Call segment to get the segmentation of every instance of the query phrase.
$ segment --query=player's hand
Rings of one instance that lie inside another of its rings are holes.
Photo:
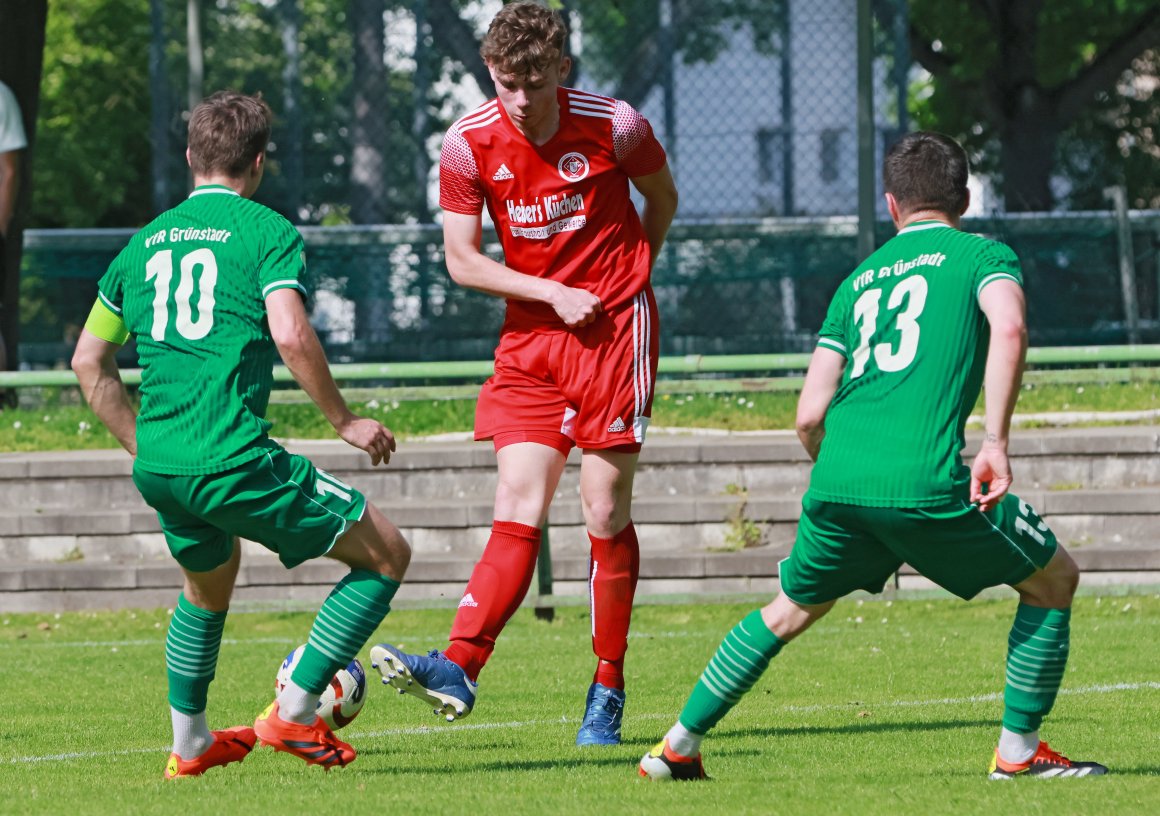
[[[569,328],[577,328],[591,323],[602,309],[601,301],[597,296],[586,290],[562,286],[551,304],[559,317]]]
[[[396,448],[396,444],[392,431],[376,420],[351,414],[350,418],[336,429],[340,437],[349,444],[367,452],[371,459],[372,465],[387,464]]]
[[[1012,477],[1010,465],[1005,447],[992,443],[984,442],[971,467],[970,501],[977,505],[981,511],[987,512],[997,505],[1007,493],[1012,483]],[[987,487],[986,493],[982,490],[984,483]]]

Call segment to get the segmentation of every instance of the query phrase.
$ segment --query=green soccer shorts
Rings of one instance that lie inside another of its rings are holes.
[[[781,590],[792,600],[803,605],[823,604],[860,589],[876,594],[904,562],[929,579],[961,598],[970,599],[986,587],[1017,584],[1048,564],[1057,549],[1056,537],[1030,506],[1010,493],[995,508],[985,514],[965,501],[931,508],[866,507],[811,499],[808,495],[804,499],[795,545],[779,569]]]
[[[313,465],[308,459],[274,448],[240,466],[215,474],[181,475],[158,474],[134,467],[133,480],[148,504],[156,510],[171,553],[182,567],[192,572],[208,572],[227,562],[232,555],[235,536],[255,541],[274,552],[288,569],[329,552],[341,535],[363,516],[367,501],[359,491]]]

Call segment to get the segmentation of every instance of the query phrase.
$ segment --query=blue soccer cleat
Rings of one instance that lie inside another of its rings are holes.
[[[415,655],[406,653],[388,644],[377,644],[370,651],[372,665],[382,676],[382,682],[395,688],[400,694],[407,693],[419,698],[433,707],[435,713],[446,717],[448,722],[466,717],[473,708],[477,691],[477,684],[468,679],[464,670],[437,650],[432,650],[426,655]]]
[[[594,683],[590,686],[587,696],[583,721],[577,735],[576,742],[577,746],[592,745],[616,745],[621,743],[621,729],[623,710],[626,698],[623,690],[605,686],[599,683]]]

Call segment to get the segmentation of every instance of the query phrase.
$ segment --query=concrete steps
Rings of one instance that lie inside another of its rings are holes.
[[[0,556],[9,561],[57,561],[68,558],[95,561],[160,557],[166,553],[156,515],[146,507],[128,509],[95,509],[82,512],[43,507],[31,512],[0,510]],[[693,550],[722,547],[728,518],[739,513],[760,528],[764,544],[790,544],[793,540],[800,511],[800,494],[749,492],[743,499],[736,495],[680,496],[635,495],[633,513],[644,551]],[[1018,494],[1047,518],[1060,540],[1071,546],[1109,546],[1120,549],[1148,549],[1160,545],[1160,485],[1126,489],[1049,491],[1027,490]],[[416,554],[472,556],[480,553],[491,524],[491,502],[482,499],[390,501],[372,497],[378,507],[411,536]],[[559,497],[554,504],[550,521],[554,552],[587,552],[579,499]]]
[[[181,586],[180,571],[170,559],[147,562],[90,564],[72,563],[7,564],[0,567],[0,612],[55,612],[88,609],[172,607]],[[765,546],[737,552],[682,552],[646,555],[642,560],[637,597],[691,595],[758,595],[771,598],[777,587],[777,566],[789,548]],[[236,601],[245,604],[316,607],[347,570],[333,561],[319,560],[288,571],[271,559],[244,560],[237,581]],[[1086,586],[1155,584],[1160,573],[1160,548],[1128,550],[1104,549],[1072,550]],[[406,581],[396,597],[399,603],[444,603],[451,607],[459,599],[474,562],[463,558],[424,558],[413,560]],[[582,603],[587,593],[588,557],[566,556],[553,558],[553,598]],[[904,564],[893,588],[903,590],[934,588],[932,584]],[[538,603],[533,593],[526,603]]]
[[[792,433],[653,435],[644,450],[635,484],[634,517],[642,543],[642,593],[771,591],[776,585],[776,564],[792,544],[803,490],[808,486],[809,463]],[[142,502],[131,481],[131,462],[122,452],[0,453],[0,565],[0,609],[170,604],[179,579],[152,511]],[[1160,574],[1160,429],[1150,427],[1021,431],[1011,446],[1018,494],[1037,508],[1091,573],[1137,580]],[[338,442],[304,441],[288,445],[339,477],[359,487],[404,530],[416,553],[404,596],[414,600],[457,596],[488,536],[495,479],[493,453],[489,445],[466,442],[404,442],[388,468],[372,469],[364,455]],[[578,454],[574,452],[560,484],[549,524],[557,594],[584,593],[588,550],[578,499]],[[238,597],[253,600],[311,600],[321,597],[341,568],[326,562],[306,565],[288,574],[267,551],[247,542]],[[738,517],[756,524],[762,546],[737,553],[719,553]]]

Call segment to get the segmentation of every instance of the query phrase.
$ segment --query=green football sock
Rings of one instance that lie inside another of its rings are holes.
[[[1038,730],[1042,720],[1051,710],[1063,678],[1068,657],[1070,609],[1049,609],[1019,604],[1010,634],[1004,700],[1005,708],[1001,724],[1014,733],[1028,733]]]
[[[771,660],[786,644],[767,628],[759,610],[751,613],[729,632],[708,664],[679,717],[679,722],[692,733],[703,735],[716,725],[754,684],[767,668]]]
[[[166,664],[168,677],[170,705],[179,712],[191,715],[206,711],[208,687],[214,678],[223,629],[227,613],[204,610],[194,605],[181,595],[170,621],[166,641]]]
[[[399,582],[388,577],[366,570],[352,570],[331,592],[321,607],[302,655],[292,674],[293,682],[310,693],[319,694],[327,687],[336,671],[346,666],[357,654],[390,610],[390,603],[399,587]]]

